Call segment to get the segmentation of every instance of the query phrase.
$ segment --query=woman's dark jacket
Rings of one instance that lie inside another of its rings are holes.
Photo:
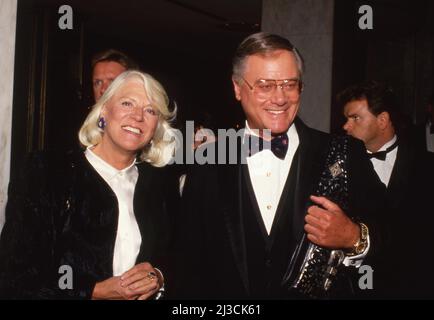
[[[113,258],[118,218],[118,204],[116,196],[110,187],[85,158],[84,153],[80,151],[63,156],[38,153],[30,156],[20,178],[10,182],[5,224],[0,239],[0,298],[48,299],[86,299],[91,297],[95,283],[113,277]],[[165,272],[170,234],[170,226],[166,199],[168,194],[165,169],[153,167],[145,162],[137,165],[139,173],[134,196],[134,210],[142,239],[142,243],[136,263],[148,262]],[[64,270],[59,268],[66,265],[71,267],[73,278],[73,289],[61,289],[58,282],[65,283]]]

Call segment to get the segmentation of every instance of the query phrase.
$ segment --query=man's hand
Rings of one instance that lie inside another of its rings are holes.
[[[329,200],[324,197],[311,196],[310,199],[317,204],[308,208],[308,213],[305,218],[306,223],[304,228],[310,241],[320,246],[333,249],[349,249],[356,243],[360,236],[360,231],[359,226],[350,219],[341,209],[338,205]]]

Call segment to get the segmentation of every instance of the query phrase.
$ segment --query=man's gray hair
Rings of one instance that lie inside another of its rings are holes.
[[[233,60],[233,76],[236,81],[240,80],[244,71],[246,59],[250,56],[256,54],[263,55],[267,55],[277,50],[286,50],[293,53],[295,57],[299,73],[300,80],[300,84],[302,84],[302,77],[304,70],[304,61],[301,55],[295,46],[287,39],[278,35],[264,32],[259,32],[249,36],[240,44],[235,53]]]

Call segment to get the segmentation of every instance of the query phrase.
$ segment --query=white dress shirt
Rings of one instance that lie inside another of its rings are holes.
[[[288,177],[291,165],[295,154],[299,145],[299,136],[293,123],[287,131],[288,139],[288,149],[285,158],[282,160],[275,156],[270,149],[265,149],[247,158],[247,162],[250,178],[261,215],[268,234],[270,234],[276,212],[282,193],[285,184]],[[346,266],[350,266],[360,267],[370,248],[370,239],[368,235],[368,242],[366,250],[362,254],[358,255],[345,257],[343,264]],[[258,133],[251,129],[246,121],[246,127],[244,137],[248,134],[258,136]]]
[[[399,146],[398,146],[391,151],[387,153],[385,161],[380,160],[375,158],[370,159],[373,165],[376,172],[380,179],[387,187],[389,183],[391,175],[396,159]],[[397,139],[396,134],[392,139],[381,147],[378,151],[384,151],[395,143]],[[369,150],[368,153],[372,153]]]
[[[119,276],[134,266],[139,253],[142,240],[139,228],[134,214],[133,201],[135,188],[138,177],[138,170],[135,165],[135,161],[125,168],[121,170],[116,169],[95,154],[89,146],[85,152],[85,156],[89,162],[111,188],[117,197],[118,205],[118,216],[117,231],[113,259],[113,276]]]
[[[434,152],[434,133],[431,133],[430,130],[431,122],[428,122],[426,125],[426,137],[427,151],[432,152]]]
[[[259,208],[266,229],[269,235],[284,186],[288,177],[289,172],[292,161],[299,144],[299,138],[294,123],[288,130],[287,134],[289,143],[285,159],[282,160],[275,156],[271,150],[267,149],[257,153],[250,157],[247,157],[247,162],[250,178]],[[248,134],[258,136],[257,132],[252,131],[246,122],[245,136]]]

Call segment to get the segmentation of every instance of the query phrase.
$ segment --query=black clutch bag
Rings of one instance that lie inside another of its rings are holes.
[[[331,250],[314,244],[308,240],[305,233],[298,244],[290,262],[282,284],[291,291],[302,297],[318,299],[330,297],[336,282],[337,282],[345,255],[342,250]],[[339,205],[343,211],[347,211],[348,207],[348,144],[349,138],[345,136],[334,136],[331,140],[323,171],[314,194],[318,196],[323,196]]]

